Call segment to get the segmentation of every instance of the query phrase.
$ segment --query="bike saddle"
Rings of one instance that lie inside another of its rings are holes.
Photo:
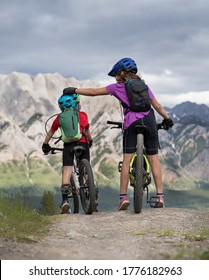
[[[137,133],[137,134],[142,133],[148,128],[146,126],[141,124],[137,124],[135,127],[135,129]]]
[[[76,154],[76,155],[80,156],[85,149],[86,151],[85,147],[81,146],[76,146],[72,148],[71,151],[71,152]]]

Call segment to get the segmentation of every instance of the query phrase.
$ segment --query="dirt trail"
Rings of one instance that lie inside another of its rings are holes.
[[[0,238],[0,257],[5,260],[26,259],[37,259],[41,260],[48,259],[50,260],[69,259],[148,259],[152,260],[163,259],[198,259],[200,254],[209,254],[209,211],[200,211],[185,209],[166,208],[164,209],[146,209],[140,214],[135,214],[131,211],[109,212],[99,212],[92,215],[77,214],[75,215],[64,215],[56,216],[47,236],[40,241],[29,243],[21,243],[8,240],[4,238]]]

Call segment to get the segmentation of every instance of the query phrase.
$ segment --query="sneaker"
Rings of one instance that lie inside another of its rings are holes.
[[[128,198],[129,197],[125,196],[121,199],[120,200],[118,208],[119,212],[121,210],[127,210],[128,207],[130,203]]]
[[[70,213],[69,209],[70,211],[70,203],[69,205],[68,201],[64,201],[61,206],[61,214],[68,214]]]
[[[164,208],[164,199],[163,195],[157,195],[158,200],[157,204],[157,208]]]

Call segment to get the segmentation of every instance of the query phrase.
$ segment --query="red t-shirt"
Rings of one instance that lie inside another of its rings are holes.
[[[79,112],[80,124],[80,131],[82,134],[82,130],[84,134],[85,132],[84,128],[85,129],[88,129],[89,127],[88,117],[86,113],[84,112]],[[51,129],[54,133],[60,126],[59,121],[59,116],[57,116],[53,123],[51,127]],[[85,137],[83,135],[82,138],[76,142],[87,142]]]

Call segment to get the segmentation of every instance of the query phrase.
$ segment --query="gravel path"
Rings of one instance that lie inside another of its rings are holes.
[[[166,208],[164,209],[146,209],[140,214],[135,214],[131,211],[109,212],[99,212],[92,215],[77,214],[73,215],[64,215],[54,216],[54,220],[49,230],[48,235],[38,242],[24,243],[15,242],[4,238],[0,238],[0,258],[6,260],[37,259],[42,260],[47,259],[51,260],[68,259],[134,259],[148,259],[152,260],[163,259],[198,259],[206,255],[209,259],[209,211],[200,211],[185,209]]]

